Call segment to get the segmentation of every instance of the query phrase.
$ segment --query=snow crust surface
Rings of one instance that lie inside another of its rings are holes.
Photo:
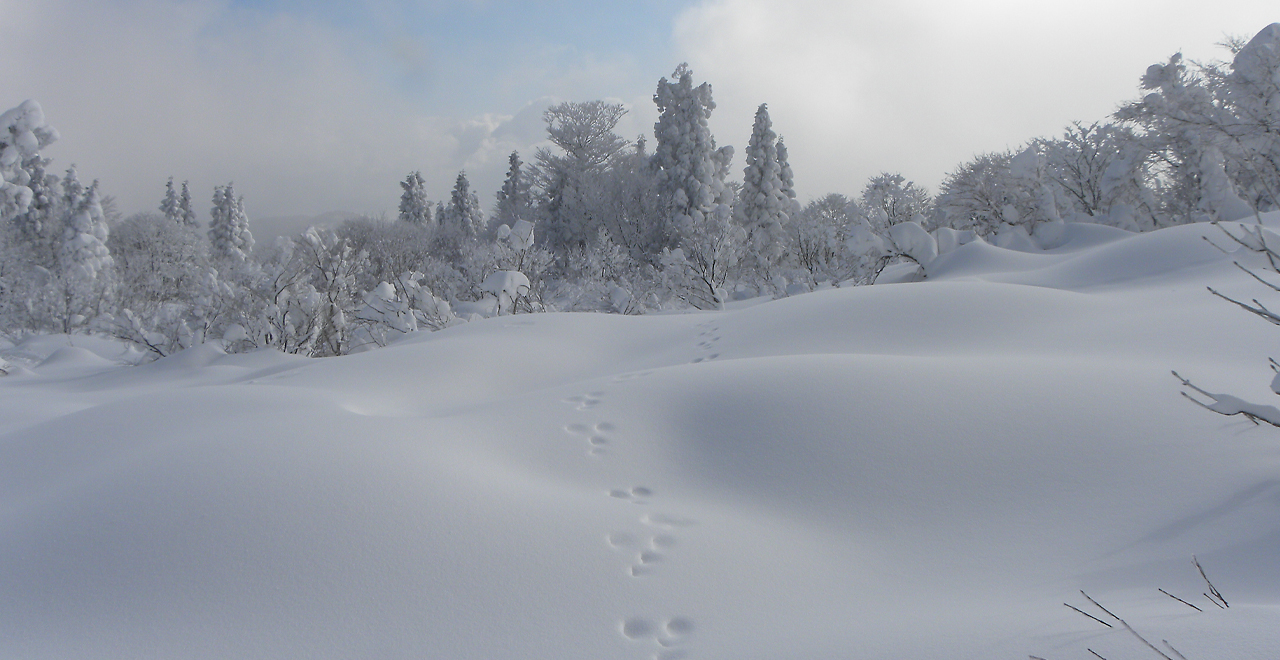
[[[1151,640],[1167,640],[1188,658],[1275,658],[1280,642],[1280,432],[1204,411],[1181,398],[1171,368],[1209,388],[1269,403],[1267,361],[1276,329],[1208,294],[1206,285],[1247,299],[1267,292],[1231,263],[1253,255],[1218,251],[1203,238],[1226,244],[1213,226],[1187,226],[1141,235],[1069,223],[1053,251],[1015,251],[973,240],[933,260],[927,281],[835,289],[714,313],[644,316],[549,314],[506,316],[409,336],[382,350],[313,361],[269,352],[228,355],[209,345],[136,368],[118,345],[82,338],[41,338],[0,348],[12,369],[0,389],[0,658],[512,658],[531,659],[1014,658],[1155,657],[1133,637],[1061,607],[1064,601],[1103,617],[1079,595],[1082,588]],[[1211,607],[1191,555],[1195,553],[1232,608]],[[1202,607],[1200,613],[1158,592],[1159,587]]]

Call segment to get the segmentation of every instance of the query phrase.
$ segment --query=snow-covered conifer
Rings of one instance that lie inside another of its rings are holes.
[[[58,256],[61,273],[69,279],[89,282],[103,277],[113,264],[107,244],[109,230],[101,207],[97,180],[89,188],[76,195],[77,201],[67,217]]]
[[[175,223],[179,223],[183,222],[182,213],[179,196],[177,190],[175,189],[173,177],[169,177],[166,187],[166,191],[164,197],[161,202],[159,209],[165,218]]]
[[[708,126],[710,114],[716,107],[709,82],[693,87],[692,73],[687,64],[681,64],[673,74],[674,80],[660,79],[654,98],[660,117],[654,128],[657,142],[652,161],[658,172],[661,193],[668,206],[672,225],[670,238],[678,239],[689,225],[700,223],[714,211],[717,205],[730,203],[732,192],[724,183],[724,173],[733,154],[732,147],[717,148]]]
[[[687,273],[671,274],[669,280],[686,289],[675,293],[696,306],[719,307],[723,302],[723,285],[740,258],[745,232],[733,223],[730,209],[733,193],[724,180],[733,152],[732,147],[717,148],[708,126],[711,111],[716,107],[709,82],[693,87],[692,74],[687,64],[681,64],[673,74],[674,81],[660,79],[654,99],[660,114],[655,127],[657,142],[652,162],[658,173],[659,193],[666,206],[668,215],[668,243],[678,245],[678,249],[664,251],[664,269],[688,269]]]
[[[401,184],[403,191],[399,207],[399,220],[424,228],[430,225],[432,221],[430,203],[426,197],[424,179],[419,171],[414,171],[409,174]]]
[[[522,169],[523,164],[517,152],[513,151],[509,157],[509,168],[501,188],[496,195],[497,201],[492,222],[513,227],[518,221],[532,221],[532,210],[529,178]]]
[[[244,262],[254,245],[254,240],[250,231],[247,217],[244,211],[243,198],[235,195],[233,185],[229,184],[215,188],[209,233],[211,254],[215,259]]]
[[[789,223],[794,203],[782,179],[782,162],[779,156],[777,135],[773,130],[766,104],[761,104],[756,112],[754,126],[745,154],[744,180],[735,211],[738,220],[748,232],[748,258],[761,276],[768,277],[768,271],[780,261],[785,252],[787,237],[785,227]]]
[[[446,208],[441,223],[456,248],[478,239],[484,232],[485,222],[478,198],[470,189],[470,184],[464,171],[459,173],[452,191],[449,204]]]
[[[47,267],[56,261],[56,243],[61,234],[59,196],[56,188],[58,181],[56,176],[46,173],[45,167],[50,163],[49,159],[34,155],[26,160],[22,166],[27,187],[31,194],[27,209],[15,215],[11,221],[12,239],[22,245],[26,261]]]
[[[189,227],[197,227],[198,225],[196,214],[192,205],[191,196],[189,190],[188,182],[184,181],[181,187],[181,191],[178,201],[178,206],[182,222]]]

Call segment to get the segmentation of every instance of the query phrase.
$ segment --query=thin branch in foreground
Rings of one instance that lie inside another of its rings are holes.
[[[1166,640],[1162,640],[1162,642],[1169,651],[1180,660],[1187,660],[1185,656],[1178,651]]]
[[[1101,660],[1106,660],[1108,659],[1103,656],[1102,656],[1093,650],[1089,648],[1085,649],[1093,655]]]
[[[1190,401],[1210,411],[1226,416],[1241,415],[1256,424],[1266,423],[1272,426],[1280,427],[1280,410],[1274,407],[1250,403],[1232,395],[1210,392],[1195,385],[1190,381],[1173,371],[1174,377],[1178,379],[1183,386],[1210,399],[1212,403],[1207,403],[1199,400],[1184,391],[1181,394]]]
[[[1269,310],[1256,299],[1252,299],[1253,306],[1232,298],[1221,293],[1211,287],[1206,287],[1210,293],[1222,299],[1232,303],[1245,310],[1275,325],[1280,325],[1280,316]]]
[[[1119,617],[1110,611],[1095,600],[1082,590],[1079,592],[1088,600],[1097,607],[1108,614],[1114,619],[1118,621],[1122,621]]]
[[[1207,576],[1204,570],[1198,561],[1198,560],[1193,554],[1193,562],[1196,567],[1209,588],[1209,593],[1218,600],[1220,601],[1224,608],[1229,608],[1229,604],[1218,590],[1216,589]]]
[[[1203,612],[1202,609],[1166,591],[1161,588],[1158,588],[1158,591],[1198,611]]]
[[[1153,651],[1166,660],[1176,660],[1166,654],[1132,628],[1128,623],[1111,612],[1097,602],[1082,591],[1080,592],[1095,605],[1110,615],[1122,624],[1127,631]]]
[[[1105,626],[1109,628],[1113,628],[1112,625],[1069,604],[1064,603],[1065,606]]]

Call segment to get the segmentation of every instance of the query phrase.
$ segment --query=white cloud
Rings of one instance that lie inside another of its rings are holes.
[[[1215,5],[1211,20],[1205,20],[1202,3],[1143,0],[1122,3],[1088,0],[1060,4],[1017,0],[868,2],[856,0],[707,0],[683,12],[675,27],[676,45],[699,79],[712,82],[718,105],[712,124],[721,144],[745,145],[756,105],[767,101],[777,131],[786,137],[801,194],[812,197],[829,192],[857,193],[866,179],[882,170],[896,171],[931,186],[973,154],[1013,147],[1033,137],[1056,134],[1071,120],[1102,120],[1121,102],[1136,95],[1138,78],[1147,66],[1186,46],[1189,55],[1207,59],[1222,55],[1212,47],[1226,32],[1251,35],[1275,18],[1271,2],[1231,2]]]
[[[0,0],[0,88],[6,109],[32,97],[41,102],[63,139],[45,151],[59,170],[74,162],[83,176],[101,178],[104,191],[115,196],[124,212],[155,209],[168,176],[190,180],[202,216],[214,186],[234,180],[252,216],[298,216],[337,210],[360,212],[393,211],[400,195],[398,183],[411,170],[422,170],[434,198],[446,197],[459,170],[465,168],[483,196],[499,186],[509,152],[541,141],[541,108],[533,105],[513,117],[489,113],[463,119],[431,114],[395,85],[408,68],[421,77],[426,56],[399,42],[380,47],[322,22],[283,13],[250,12],[217,0],[100,2]]]

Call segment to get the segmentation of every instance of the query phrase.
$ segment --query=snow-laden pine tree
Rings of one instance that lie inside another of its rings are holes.
[[[779,155],[777,134],[773,130],[766,103],[761,104],[756,112],[753,130],[745,152],[744,179],[735,210],[736,219],[747,231],[747,250],[745,267],[756,272],[757,277],[763,278],[766,282],[772,278],[772,271],[779,265],[787,251],[787,227],[795,205],[782,178],[783,162]]]
[[[23,253],[22,260],[28,263],[48,267],[56,262],[56,245],[61,233],[61,213],[57,189],[58,178],[44,170],[51,160],[37,155],[30,156],[22,165],[26,186],[31,192],[30,201],[26,210],[13,216],[7,229],[10,233],[8,239]]]
[[[583,248],[592,241],[605,218],[599,207],[599,190],[607,185],[607,180],[628,144],[626,140],[614,133],[614,129],[627,112],[623,104],[596,101],[563,103],[550,107],[544,114],[548,138],[557,149],[542,148],[537,151],[534,172],[541,197],[538,209],[540,240],[556,254],[561,266],[565,265],[569,252]]]
[[[509,155],[509,168],[501,188],[496,195],[496,203],[492,222],[496,225],[506,225],[513,228],[518,221],[533,221],[533,215],[529,178],[522,169],[523,164],[516,150]]]
[[[681,64],[673,74],[674,80],[660,79],[654,99],[660,114],[655,127],[657,145],[651,162],[657,171],[659,194],[666,209],[668,221],[667,244],[677,249],[664,249],[662,263],[674,293],[689,303],[702,308],[720,307],[724,299],[723,287],[730,272],[740,260],[745,232],[731,220],[732,189],[724,183],[733,152],[732,147],[717,148],[708,125],[710,115],[715,106],[709,82],[693,87],[691,72],[687,64]]]
[[[709,82],[693,87],[692,73],[687,64],[681,64],[674,72],[672,82],[663,77],[659,82],[654,98],[660,116],[654,127],[657,144],[652,160],[657,171],[661,194],[669,210],[669,242],[678,246],[679,239],[713,214],[718,206],[732,202],[732,192],[725,184],[725,176],[734,150],[728,146],[718,149],[709,128],[709,117],[716,106]]]
[[[451,258],[459,256],[465,247],[472,244],[485,232],[485,222],[478,198],[470,189],[470,185],[464,171],[459,173],[452,191],[449,204],[445,209],[440,221],[441,247]]]
[[[398,220],[423,228],[430,226],[432,221],[431,206],[425,192],[425,182],[419,170],[410,173],[400,185],[403,191],[400,202]]]
[[[61,181],[61,188],[62,190],[59,202],[64,213],[68,213],[80,206],[83,197],[85,193],[85,188],[78,178],[78,174],[75,166],[73,163],[66,171]]]
[[[795,189],[793,170],[789,163],[789,153],[784,141],[783,136],[779,135],[776,146],[777,150],[777,156],[780,168],[779,177],[782,184],[782,192],[792,203],[793,214],[799,212],[800,208]]]
[[[165,194],[160,204],[159,209],[165,218],[175,223],[182,223],[183,221],[179,195],[175,187],[172,175],[167,181]]]
[[[58,255],[61,272],[68,278],[89,281],[104,277],[113,264],[107,244],[109,229],[102,210],[96,179],[87,189],[75,196],[76,204],[72,206],[65,222],[61,244]]]
[[[192,203],[188,182],[184,181],[181,187],[181,191],[178,201],[178,206],[182,222],[187,226],[193,228],[198,227],[198,221]]]
[[[237,197],[234,192],[233,185],[215,187],[209,232],[211,256],[216,260],[229,261],[236,263],[243,263],[254,246],[254,242],[243,206],[243,197]]]

